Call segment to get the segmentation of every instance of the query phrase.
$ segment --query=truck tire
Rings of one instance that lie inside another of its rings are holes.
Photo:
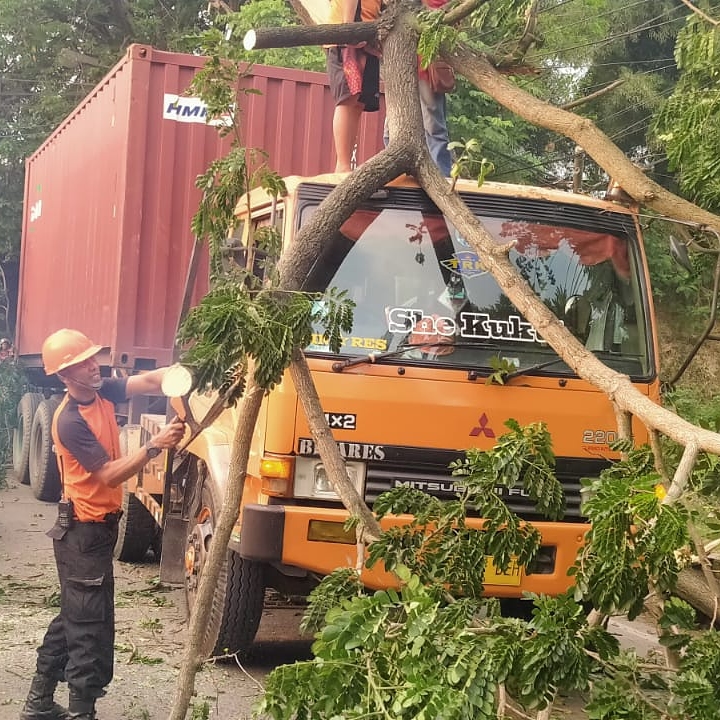
[[[118,536],[114,550],[114,557],[118,560],[124,562],[139,562],[145,559],[151,544],[154,540],[158,531],[157,525],[152,515],[139,499],[124,486],[122,507],[123,513],[118,526]]]
[[[41,393],[25,393],[19,401],[17,409],[17,425],[13,430],[13,468],[17,479],[21,484],[30,485],[29,464],[30,442],[31,430],[35,413],[39,404],[43,401],[44,397]]]
[[[123,513],[118,526],[118,536],[114,550],[114,557],[118,560],[124,562],[139,562],[145,559],[149,548],[159,534],[159,529],[151,513],[139,499],[128,491],[127,485],[124,485],[122,507]],[[119,429],[119,441],[120,453],[123,457],[128,455],[128,426]]]
[[[207,624],[202,653],[208,655],[247,654],[254,640],[262,614],[265,594],[264,567],[262,563],[246,560],[229,549],[220,572]],[[209,477],[203,484],[200,505],[195,511],[192,518],[186,546],[186,592],[189,612],[193,612],[200,578],[207,559],[216,517],[216,509],[222,505],[219,491]]]
[[[60,499],[61,491],[60,475],[51,434],[53,415],[60,403],[56,398],[50,398],[42,401],[38,406],[33,419],[30,436],[29,465],[30,483],[33,493],[38,500],[50,502],[56,502]]]

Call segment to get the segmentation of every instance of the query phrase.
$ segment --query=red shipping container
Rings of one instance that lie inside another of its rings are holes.
[[[157,51],[148,46],[132,45],[125,56],[27,161],[16,341],[17,351],[29,367],[39,367],[42,342],[48,334],[61,327],[78,328],[104,347],[100,362],[116,367],[140,369],[170,363],[175,330],[182,301],[189,259],[194,241],[189,224],[201,198],[194,179],[229,147],[205,121],[203,106],[197,98],[183,97],[191,80],[204,63],[203,57]],[[333,170],[332,125],[333,104],[325,74],[256,65],[242,85],[263,93],[238,96],[244,145],[266,150],[270,165],[282,175],[310,175]],[[383,112],[364,114],[358,148],[360,162],[382,148]],[[199,270],[196,297],[206,290],[207,259]]]

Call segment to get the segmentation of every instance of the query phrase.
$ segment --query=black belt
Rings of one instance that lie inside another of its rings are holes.
[[[75,523],[88,524],[118,524],[123,514],[123,509],[118,510],[110,513],[105,514],[102,520],[81,520],[75,519]]]

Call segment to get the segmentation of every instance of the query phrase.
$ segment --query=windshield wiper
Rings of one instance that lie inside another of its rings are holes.
[[[512,372],[505,376],[504,380],[507,381],[513,378],[522,376],[547,367],[551,366],[555,364],[564,362],[561,357],[550,360],[521,369]],[[609,351],[592,351],[594,355],[600,359],[621,360],[627,360],[636,361],[640,359],[641,355],[630,355],[618,353],[613,353]]]
[[[422,345],[418,344],[406,345],[391,351],[377,352],[371,353],[366,356],[333,362],[332,367],[333,372],[342,372],[344,369],[364,364],[371,364],[383,359],[395,357],[403,354],[409,350],[424,347],[434,347],[442,345],[448,345],[445,343],[423,343]]]
[[[522,376],[547,367],[551,366],[555,364],[564,362],[563,358],[556,357],[556,358],[521,369],[519,369],[508,374],[504,378],[505,382],[513,378]]]
[[[364,364],[371,364],[381,360],[399,356],[412,349],[442,347],[451,347],[455,349],[469,348],[488,349],[496,350],[496,346],[482,343],[457,343],[426,342],[422,343],[405,345],[401,348],[389,351],[371,353],[365,356],[355,358],[351,358],[341,361],[337,361],[332,364],[332,371],[341,373],[344,369]]]

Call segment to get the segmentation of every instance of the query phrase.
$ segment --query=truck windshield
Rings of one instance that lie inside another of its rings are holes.
[[[340,354],[345,358],[376,353],[383,362],[475,369],[490,367],[495,357],[516,365],[516,373],[567,374],[571,373],[533,326],[524,319],[500,289],[492,275],[484,270],[477,254],[454,226],[435,208],[377,207],[359,209],[324,248],[304,287],[311,291],[334,287],[347,290],[356,305],[353,330],[345,339]],[[629,222],[595,228],[589,223],[581,227],[522,218],[498,217],[476,213],[487,230],[498,244],[514,243],[508,257],[525,280],[582,343],[613,368],[633,376],[646,376],[651,373],[644,293],[634,239],[622,230]],[[319,329],[306,349],[307,354],[328,354],[327,344]],[[301,212],[301,223],[317,206],[308,203]]]

